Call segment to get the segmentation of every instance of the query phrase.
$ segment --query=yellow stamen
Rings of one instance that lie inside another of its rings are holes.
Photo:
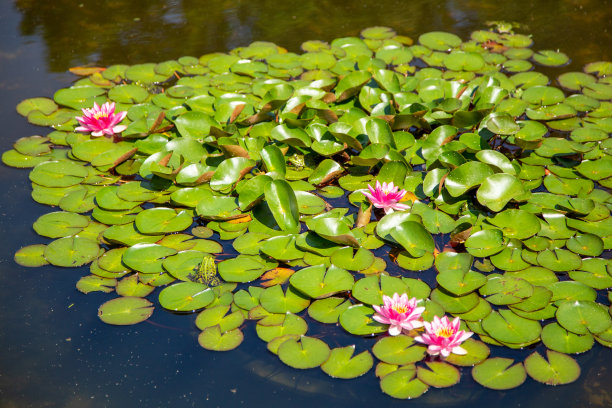
[[[399,313],[404,313],[408,312],[408,307],[404,305],[394,304],[393,303],[392,308],[393,310]]]
[[[448,338],[452,336],[454,333],[453,329],[449,327],[446,327],[439,329],[436,334],[437,336],[442,337]]]
[[[102,112],[98,112],[93,115],[93,116],[95,119],[99,119],[103,117],[108,117],[108,115],[106,113]]]

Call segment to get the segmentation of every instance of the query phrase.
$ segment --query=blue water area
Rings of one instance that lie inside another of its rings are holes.
[[[194,315],[176,315],[157,308],[150,320],[132,327],[105,326],[96,315],[98,306],[109,298],[100,292],[83,295],[75,289],[75,282],[88,272],[87,268],[65,269],[50,266],[28,269],[13,263],[13,254],[22,246],[46,241],[33,232],[31,224],[50,209],[31,200],[28,171],[1,166],[0,171],[0,300],[0,407],[63,407],[67,408],[130,407],[360,407],[365,406],[406,407],[612,407],[612,351],[599,346],[576,358],[584,370],[579,380],[569,386],[547,387],[529,379],[521,388],[504,392],[486,390],[472,380],[469,371],[464,369],[460,385],[444,390],[431,390],[416,401],[397,401],[382,393],[372,371],[361,378],[349,381],[333,380],[319,370],[300,371],[287,367],[266,350],[266,344],[256,337],[253,321],[244,325],[245,341],[238,349],[227,353],[209,352],[198,346]],[[612,59],[612,8],[609,0],[554,0],[502,2],[467,0],[433,0],[319,1],[315,2],[158,0],[67,1],[2,0],[0,4],[0,150],[8,150],[16,139],[48,131],[28,124],[13,108],[24,98],[51,95],[77,78],[66,71],[71,66],[153,62],[232,49],[259,40],[272,41],[296,53],[303,41],[317,39],[328,41],[341,36],[357,35],[366,26],[385,25],[414,38],[427,31],[441,30],[452,32],[466,38],[471,31],[484,28],[489,20],[515,20],[525,27],[519,31],[533,34],[537,49],[560,49],[573,58],[568,70],[578,70],[587,62]],[[310,323],[312,333],[323,336],[330,331],[339,332],[328,341],[332,347],[357,342],[358,346],[368,344],[369,339],[356,339],[333,327]]]

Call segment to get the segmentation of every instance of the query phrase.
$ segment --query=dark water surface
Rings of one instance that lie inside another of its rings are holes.
[[[300,371],[288,368],[266,351],[265,344],[256,337],[253,323],[245,326],[245,341],[237,350],[226,353],[209,352],[198,347],[194,316],[176,316],[157,308],[151,320],[133,327],[114,327],[101,324],[96,315],[97,307],[109,297],[95,292],[86,296],[76,290],[74,284],[88,269],[63,269],[50,266],[32,269],[20,267],[13,262],[13,253],[24,245],[47,242],[32,231],[31,223],[50,209],[31,200],[27,171],[0,167],[0,241],[0,407],[153,407],[305,407],[384,406],[469,407],[473,406],[518,407],[612,407],[612,351],[598,346],[578,359],[584,371],[576,383],[561,387],[547,387],[528,380],[522,387],[506,392],[493,392],[476,385],[465,370],[461,384],[446,390],[431,390],[416,401],[397,401],[381,393],[372,371],[358,380],[334,381],[319,370]],[[14,106],[25,97],[51,96],[55,90],[69,85],[75,78],[65,70],[75,65],[153,62],[232,49],[259,40],[272,41],[295,52],[306,39],[330,40],[342,36],[357,35],[362,28],[383,24],[415,39],[421,33],[436,30],[450,31],[466,39],[471,31],[484,28],[487,20],[515,20],[527,26],[519,32],[533,33],[536,49],[561,49],[574,60],[566,70],[578,70],[587,62],[612,59],[612,2],[599,0],[543,0],[504,2],[468,0],[428,0],[322,1],[117,0],[97,1],[59,0],[0,0],[0,151],[8,150],[15,139],[48,131],[30,125],[15,112]],[[347,344],[348,338],[340,338],[338,344]]]

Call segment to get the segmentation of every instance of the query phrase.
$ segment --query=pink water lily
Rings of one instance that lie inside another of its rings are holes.
[[[424,322],[425,332],[420,336],[413,338],[417,341],[428,345],[427,352],[431,355],[441,355],[447,358],[451,353],[463,355],[468,352],[459,345],[474,334],[468,331],[460,330],[460,320],[457,316],[451,323],[445,315],[441,320],[438,316],[434,316],[432,323]]]
[[[409,300],[407,294],[398,295],[396,292],[392,298],[383,294],[383,298],[384,306],[372,305],[376,312],[373,319],[381,323],[390,325],[388,330],[390,335],[395,336],[400,334],[404,330],[409,331],[423,326],[423,322],[420,319],[421,315],[425,309],[424,307],[417,307],[418,300],[414,297]]]
[[[127,112],[120,112],[115,115],[115,103],[106,102],[100,106],[94,102],[93,108],[86,108],[82,109],[84,115],[81,117],[75,117],[81,126],[77,127],[75,130],[79,132],[89,133],[93,136],[99,136],[106,135],[111,136],[120,133],[126,129],[126,125],[117,125],[123,120],[127,114]]]
[[[393,182],[387,183],[383,181],[382,186],[378,180],[374,189],[371,185],[367,185],[370,192],[363,191],[363,193],[375,207],[384,209],[385,213],[388,214],[396,210],[405,210],[411,208],[407,205],[399,203],[406,193],[406,190],[399,190],[399,187],[394,186]]]

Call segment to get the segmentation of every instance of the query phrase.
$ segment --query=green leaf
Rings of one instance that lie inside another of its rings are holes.
[[[290,339],[282,343],[278,349],[278,355],[281,361],[293,368],[302,369],[314,368],[324,363],[330,357],[330,350],[326,343],[316,338],[303,336],[298,341]]]
[[[290,185],[285,180],[274,180],[265,185],[264,190],[265,197],[271,212],[280,228],[284,231],[295,234],[300,232],[300,228],[298,204],[296,196]]]
[[[115,325],[129,325],[136,324],[148,319],[152,315],[154,308],[152,303],[145,299],[137,297],[120,297],[108,301],[101,305],[98,310],[98,316],[104,323]]]
[[[321,365],[321,369],[330,376],[334,378],[350,379],[360,377],[369,371],[373,365],[374,361],[370,353],[366,350],[355,356],[353,356],[355,345],[332,349],[328,359]]]
[[[535,380],[548,385],[553,385],[568,384],[574,382],[580,375],[580,368],[577,362],[571,357],[564,354],[549,350],[546,351],[548,362],[536,351],[526,358],[524,363],[527,374]]]
[[[202,347],[208,350],[219,351],[226,351],[233,350],[241,344],[243,340],[243,332],[238,328],[224,332],[221,332],[219,326],[213,326],[211,327],[206,327],[198,337],[198,341],[201,346]]]
[[[526,373],[522,364],[518,363],[512,366],[513,360],[505,358],[491,358],[475,366],[472,370],[472,376],[474,380],[485,387],[497,390],[505,390],[517,387],[525,381],[526,377]]]

